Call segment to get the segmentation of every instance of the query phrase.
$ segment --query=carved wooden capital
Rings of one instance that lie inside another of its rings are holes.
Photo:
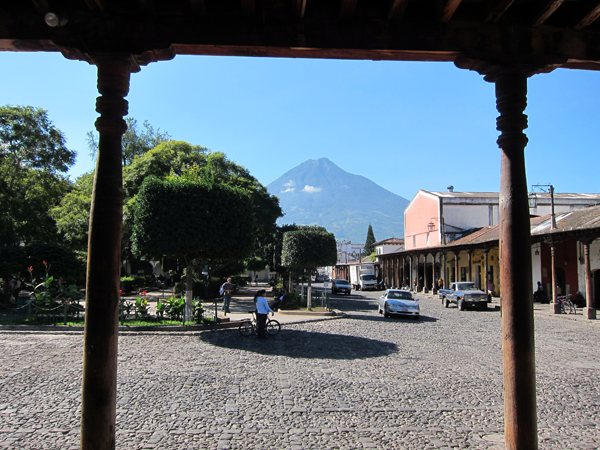
[[[129,79],[132,66],[130,58],[111,58],[97,57],[96,62],[98,69],[98,90],[102,97],[97,97],[96,106],[96,110],[101,116],[95,121],[96,129],[101,133],[106,133],[110,134],[121,135],[126,131],[127,127],[126,123],[122,118],[128,114],[128,103],[125,98],[129,90]]]
[[[505,150],[518,149],[522,151],[529,141],[523,130],[528,126],[527,116],[523,112],[527,105],[527,75],[522,72],[507,70],[497,75],[495,81],[497,104],[497,109],[501,115],[497,118],[497,130],[502,132],[497,141],[499,147]]]

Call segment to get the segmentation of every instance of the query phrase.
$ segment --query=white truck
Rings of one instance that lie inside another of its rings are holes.
[[[349,266],[350,274],[350,283],[355,290],[370,290],[368,289],[377,290],[377,280],[375,276],[375,268],[373,264],[358,264]]]

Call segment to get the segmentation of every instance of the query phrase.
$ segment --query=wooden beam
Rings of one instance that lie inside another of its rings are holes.
[[[308,0],[293,0],[292,3],[292,15],[295,17],[304,18],[306,6],[306,1]]]
[[[495,0],[490,7],[489,12],[485,20],[486,23],[491,23],[489,22],[495,23],[499,21],[509,7],[513,4],[514,0]]]
[[[154,13],[155,11],[153,0],[138,0],[138,1],[140,5],[140,9],[145,13]]]
[[[532,23],[534,27],[542,25],[561,5],[565,0],[547,0],[543,6],[536,16]]]
[[[85,4],[86,3],[89,10],[94,11],[104,11],[104,5],[102,4],[102,0],[85,0]]]
[[[438,18],[441,23],[447,23],[451,18],[460,4],[462,0],[444,0],[442,4]]]
[[[205,0],[189,0],[190,4],[190,8],[193,14],[200,15],[202,16],[206,14],[206,9]]]
[[[600,17],[600,4],[596,4],[591,10],[587,12],[583,18],[575,25],[574,30],[580,30],[588,26]]]
[[[255,14],[255,0],[241,0],[242,14],[245,16],[254,16]]]
[[[344,19],[345,18],[349,18],[353,16],[355,9],[357,1],[358,0],[341,0],[340,14],[340,18]]]
[[[402,18],[409,0],[393,0],[393,1],[388,14],[388,19],[393,20],[398,20]]]
[[[52,9],[49,3],[45,0],[31,0],[34,5],[37,11],[42,12],[48,12],[52,11]]]

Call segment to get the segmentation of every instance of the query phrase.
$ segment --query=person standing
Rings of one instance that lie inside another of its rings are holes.
[[[227,282],[223,284],[221,288],[223,291],[223,299],[222,310],[226,313],[230,313],[230,306],[231,296],[234,289],[231,278],[227,278]]]
[[[535,293],[534,294],[534,301],[537,301],[541,303],[544,303],[544,289],[542,284],[539,280],[537,283],[537,289]]]
[[[274,311],[269,307],[268,302],[265,296],[267,292],[264,290],[259,290],[255,295],[256,312],[257,320],[257,325],[258,339],[266,339],[266,323],[268,316],[269,311],[274,316]]]

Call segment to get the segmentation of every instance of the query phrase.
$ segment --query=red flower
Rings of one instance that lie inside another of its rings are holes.
[[[120,291],[120,295],[122,296],[123,295],[123,291],[121,289]]]
[[[143,291],[142,294],[145,295],[146,295],[146,291]]]
[[[28,269],[29,272],[32,272],[33,270],[33,266],[30,266]]]
[[[47,265],[47,263],[44,259],[43,261],[43,264],[46,265]]]

